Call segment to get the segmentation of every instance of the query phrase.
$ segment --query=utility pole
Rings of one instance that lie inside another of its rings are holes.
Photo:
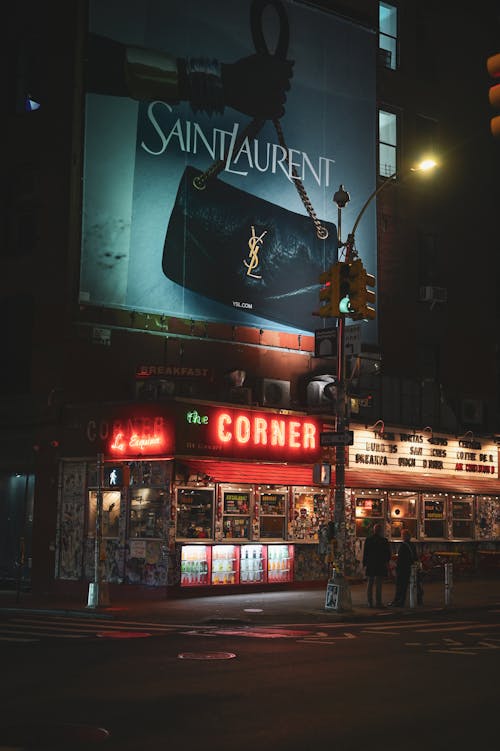
[[[104,460],[104,455],[101,453],[97,453],[97,482],[96,505],[95,541],[94,550],[94,582],[89,583],[88,599],[87,608],[95,608],[101,605],[109,605],[109,600],[107,586],[102,580],[102,567],[101,556],[102,534],[103,494]]]

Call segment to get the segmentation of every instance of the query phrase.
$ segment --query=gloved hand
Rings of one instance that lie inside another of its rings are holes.
[[[224,103],[242,113],[258,119],[273,119],[282,117],[285,111],[286,93],[290,88],[290,80],[293,74],[293,61],[281,59],[275,56],[261,53],[240,59],[234,63],[221,65],[222,82],[224,94]]]

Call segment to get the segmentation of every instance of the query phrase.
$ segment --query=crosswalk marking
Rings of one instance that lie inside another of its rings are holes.
[[[112,620],[97,618],[93,619],[63,616],[50,618],[22,616],[18,615],[0,623],[0,642],[10,642],[23,644],[38,642],[43,638],[52,638],[68,640],[73,639],[82,639],[95,637],[104,632],[109,633],[134,632],[156,636],[165,635],[181,627],[177,624],[173,625],[142,621]]]

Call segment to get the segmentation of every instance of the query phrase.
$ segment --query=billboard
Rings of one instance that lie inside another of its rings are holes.
[[[337,208],[331,198],[342,182],[352,196],[341,217],[346,231],[375,185],[375,66],[376,36],[372,31],[334,15],[285,0],[218,0],[215,4],[197,0],[148,0],[90,0],[86,72],[83,212],[80,303],[161,314],[167,316],[302,332],[313,332],[319,321],[312,314],[318,306],[318,275],[337,259]],[[357,233],[358,250],[369,272],[376,269],[375,213],[370,206]]]

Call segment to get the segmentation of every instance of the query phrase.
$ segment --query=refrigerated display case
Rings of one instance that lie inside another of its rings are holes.
[[[239,547],[234,545],[214,545],[212,548],[212,557],[211,584],[216,585],[220,585],[235,584],[239,582]]]
[[[198,586],[210,584],[211,554],[211,547],[206,545],[184,545],[181,549],[181,586]]]
[[[279,544],[277,545],[271,545],[267,546],[267,579],[269,583],[283,583],[293,581],[294,546],[286,544]]]
[[[266,581],[267,563],[266,546],[258,544],[240,545],[240,583],[244,584],[249,583],[258,583]]]

